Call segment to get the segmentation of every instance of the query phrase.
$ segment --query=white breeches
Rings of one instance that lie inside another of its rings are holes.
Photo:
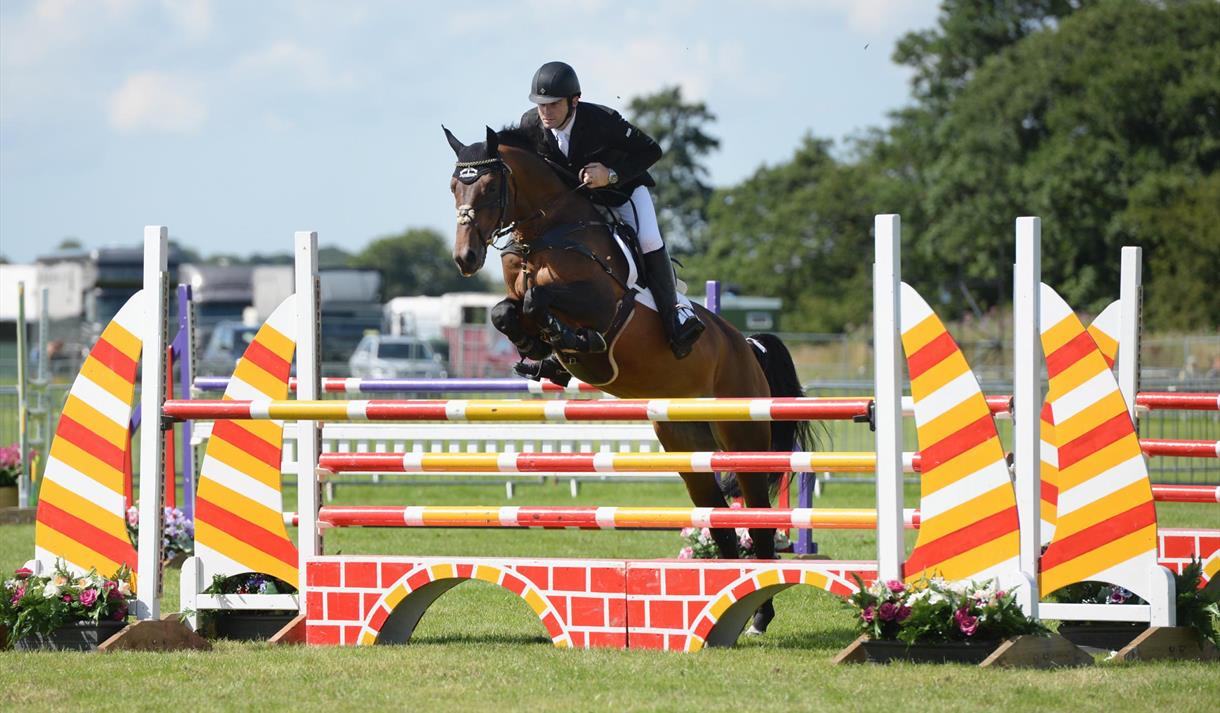
[[[610,208],[621,222],[631,225],[637,233],[642,252],[649,253],[664,247],[656,215],[656,211],[648,190],[645,186],[638,186],[633,191],[629,201],[620,206]]]

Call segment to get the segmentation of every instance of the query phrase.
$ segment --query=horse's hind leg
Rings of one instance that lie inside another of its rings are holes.
[[[770,423],[735,423],[725,422],[712,424],[712,430],[722,450],[770,450]],[[777,474],[765,473],[736,473],[736,477],[747,508],[770,508],[770,479]],[[755,560],[776,560],[775,543],[775,529],[750,528],[750,535],[754,545]],[[764,633],[775,615],[772,599],[767,599],[754,614],[752,625],[746,634],[759,634]]]
[[[706,423],[675,422],[657,422],[654,427],[659,439],[668,451],[707,451],[716,449],[716,444]],[[713,473],[680,473],[692,503],[697,507],[713,507],[724,508],[729,505]],[[740,555],[735,529],[717,528],[710,531],[722,559],[737,559]]]

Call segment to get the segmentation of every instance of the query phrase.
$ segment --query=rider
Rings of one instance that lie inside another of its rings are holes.
[[[635,229],[643,256],[644,269],[673,353],[680,360],[688,355],[705,326],[691,308],[677,299],[673,268],[660,232],[654,206],[648,188],[657,185],[646,170],[662,157],[662,150],[652,138],[625,120],[617,111],[601,105],[580,102],[581,88],[575,71],[567,63],[547,62],[534,74],[529,98],[537,107],[523,115],[520,124],[524,129],[542,134],[542,154],[551,161],[567,168],[591,189],[592,200],[612,211],[618,219]]]

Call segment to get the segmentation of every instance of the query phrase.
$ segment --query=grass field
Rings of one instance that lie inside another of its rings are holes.
[[[830,657],[854,638],[850,616],[834,597],[807,587],[790,588],[777,598],[778,617],[766,637],[741,641],[736,648],[689,654],[607,650],[555,650],[534,614],[523,601],[492,584],[469,582],[444,595],[424,617],[411,644],[401,647],[327,649],[220,642],[208,653],[87,655],[63,653],[0,653],[0,705],[4,709],[183,710],[263,707],[501,711],[640,710],[854,710],[901,707],[942,710],[1112,710],[1209,711],[1220,701],[1220,666],[1183,663],[1112,665],[1065,671],[992,671],[963,666],[832,666]],[[642,558],[673,557],[680,545],[676,533],[351,529],[326,535],[330,553],[538,556]],[[504,504],[503,489],[495,486],[352,486],[340,487],[337,503]],[[576,503],[632,505],[686,504],[679,484],[586,485]],[[873,557],[873,539],[869,532],[818,532],[821,550],[837,558]],[[10,572],[32,553],[33,525],[0,526],[0,567]],[[871,506],[872,488],[844,485],[831,488],[819,506]],[[524,487],[515,504],[573,504],[565,486],[548,485]],[[1162,505],[1158,509],[1165,526],[1201,525],[1207,509],[1185,505]],[[168,573],[163,610],[177,610],[177,572]]]

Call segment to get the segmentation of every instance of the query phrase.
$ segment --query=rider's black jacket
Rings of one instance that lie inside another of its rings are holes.
[[[614,170],[618,176],[618,182],[606,188],[592,191],[594,201],[603,205],[618,206],[623,204],[634,189],[639,186],[654,187],[656,183],[646,170],[662,157],[662,149],[651,137],[628,122],[614,109],[582,101],[577,106],[570,139],[569,154],[565,157],[560,150],[552,132],[543,127],[536,110],[527,111],[521,118],[520,127],[534,135],[545,157],[570,171],[572,175],[562,175],[572,186],[576,185],[576,176],[586,164],[598,162]]]

